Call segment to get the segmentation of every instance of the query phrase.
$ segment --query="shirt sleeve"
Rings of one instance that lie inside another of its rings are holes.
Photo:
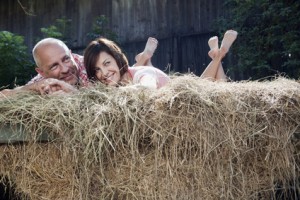
[[[30,80],[26,85],[32,84],[40,81],[44,79],[44,77],[43,77],[39,74],[38,74]]]

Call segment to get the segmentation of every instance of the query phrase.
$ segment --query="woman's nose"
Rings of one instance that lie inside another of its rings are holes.
[[[104,68],[101,70],[104,77],[106,77],[108,74],[108,70]]]

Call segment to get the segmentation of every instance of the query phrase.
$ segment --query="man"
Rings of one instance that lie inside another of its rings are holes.
[[[38,42],[33,49],[33,55],[37,68],[38,75],[25,85],[11,90],[9,89],[3,90],[0,92],[0,96],[7,96],[12,95],[20,91],[24,91],[28,90],[35,91],[41,94],[51,94],[59,92],[69,92],[76,91],[76,86],[84,86],[88,82],[82,56],[76,54],[72,54],[68,47],[60,40],[52,38],[47,38]]]

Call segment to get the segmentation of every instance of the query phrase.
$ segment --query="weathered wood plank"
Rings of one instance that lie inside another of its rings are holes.
[[[32,138],[34,137],[27,132],[26,132],[24,127],[19,125],[17,126],[7,126],[9,125],[3,126],[4,125],[0,126],[0,144],[8,144],[18,142],[22,142],[35,141],[44,142],[52,140],[54,138],[46,133],[42,133],[41,135],[39,135],[37,140]]]
[[[207,39],[213,34],[214,28],[212,27],[213,21],[222,16],[225,12],[222,8],[222,0],[144,0],[64,0],[42,1],[35,0],[25,1],[20,1],[26,10],[34,14],[34,16],[28,15],[24,12],[17,1],[4,0],[0,2],[0,30],[7,30],[11,32],[25,36],[25,42],[31,50],[37,39],[42,37],[40,28],[54,24],[56,19],[64,17],[72,20],[71,25],[71,39],[70,48],[81,53],[91,39],[86,36],[92,29],[92,24],[97,16],[104,15],[108,17],[109,21],[109,27],[117,34],[119,38],[118,42],[124,46],[130,61],[133,65],[135,53],[143,50],[144,44],[149,36],[157,37],[160,43],[153,59],[153,63],[160,68],[164,69],[167,65],[171,65],[172,71],[185,72],[189,69],[198,75],[208,63],[207,50],[208,52]]]

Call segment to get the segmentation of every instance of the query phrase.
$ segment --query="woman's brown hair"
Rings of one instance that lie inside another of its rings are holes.
[[[122,77],[128,70],[128,61],[126,57],[118,45],[114,42],[105,38],[99,38],[89,43],[87,47],[84,52],[84,64],[86,68],[88,78],[93,81],[97,80],[95,68],[99,57],[99,54],[104,51],[105,52],[109,54],[115,59],[119,69],[120,69],[120,76]]]

